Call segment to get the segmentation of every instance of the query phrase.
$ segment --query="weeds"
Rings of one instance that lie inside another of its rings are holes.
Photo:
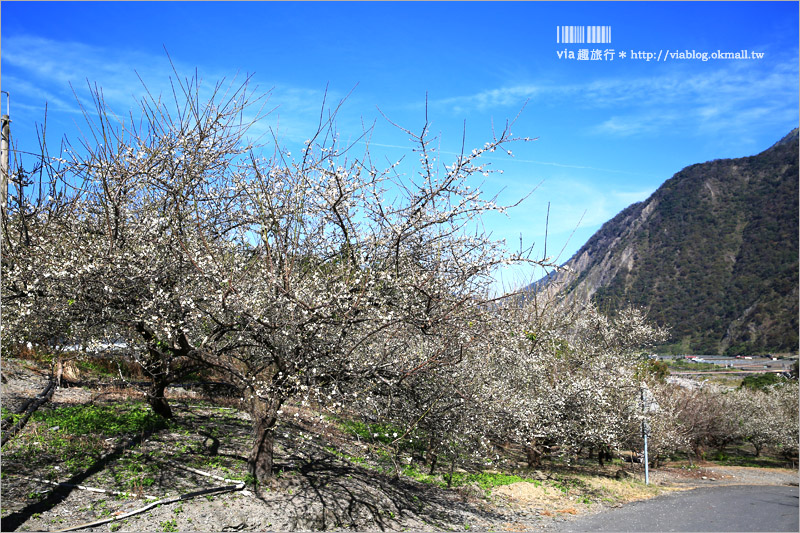
[[[116,486],[124,489],[135,494],[142,494],[145,488],[149,487],[155,484],[159,469],[158,465],[148,461],[146,455],[139,453],[133,453],[122,457],[117,461],[111,469],[111,476]]]
[[[484,490],[490,490],[495,487],[528,480],[519,476],[511,474],[482,472],[484,473],[453,473],[450,482],[450,486],[456,487],[474,483],[481,487]],[[414,465],[408,465],[401,470],[405,476],[410,477],[420,482],[434,485],[445,488],[449,484],[442,474],[433,475],[420,472],[418,468]]]
[[[358,437],[366,441],[388,445],[397,445],[399,452],[410,452],[415,451],[420,453],[424,451],[424,447],[421,439],[413,435],[406,435],[412,437],[398,441],[398,437],[405,434],[405,430],[399,428],[387,423],[366,423],[357,420],[343,419],[339,419],[338,422],[344,432]]]
[[[100,433],[107,436],[114,436],[126,434],[135,434],[163,429],[168,426],[167,421],[155,414],[142,403],[131,405],[127,410],[118,405],[101,406],[95,405],[87,405],[67,407],[44,411],[38,411],[32,416],[33,420],[50,427],[55,428],[63,434],[76,436]]]
[[[461,485],[471,483],[476,483],[485,490],[489,490],[497,486],[507,485],[526,480],[516,475],[500,473],[478,473],[476,474],[453,474],[453,485]]]
[[[177,519],[172,519],[160,522],[161,530],[163,532],[178,532],[177,523]]]

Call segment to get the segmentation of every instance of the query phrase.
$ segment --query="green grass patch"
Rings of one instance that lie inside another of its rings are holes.
[[[173,519],[171,520],[163,521],[159,524],[162,532],[177,532],[178,530],[177,524],[177,520]]]
[[[736,466],[760,468],[785,468],[789,466],[784,458],[765,453],[757,457],[742,450],[736,450],[728,449],[724,451],[717,451],[707,454],[705,458],[710,461],[723,466]]]
[[[683,371],[733,371],[734,369],[726,368],[720,365],[716,365],[712,363],[698,362],[692,362],[686,359],[675,359],[666,361],[669,368],[674,370]]]
[[[416,451],[420,453],[424,451],[423,439],[419,431],[412,431],[406,434],[406,430],[395,426],[390,423],[366,423],[361,421],[329,416],[328,419],[338,423],[342,430],[346,433],[357,436],[361,439],[371,442],[387,445],[394,443],[399,451]],[[403,439],[395,443],[398,437],[404,437]]]
[[[356,435],[365,440],[387,444],[392,443],[402,432],[390,424],[375,423],[369,424],[355,420],[342,420],[341,423],[343,430],[351,434]]]
[[[410,465],[403,468],[403,474],[422,483],[432,484],[440,486],[446,486],[446,483],[442,480],[441,476],[424,473],[418,470],[415,465]]]
[[[15,469],[41,468],[40,475],[53,479],[82,472],[93,465],[107,449],[107,439],[124,435],[136,435],[168,427],[168,422],[152,412],[143,403],[134,404],[99,406],[94,405],[63,407],[52,409],[42,409],[34,413],[26,430],[4,448],[4,465],[13,463]],[[148,476],[140,476],[136,478],[140,485],[146,484]],[[127,483],[133,476],[124,475],[125,481],[122,485],[133,488],[132,484]]]
[[[515,483],[528,480],[516,475],[500,473],[486,473],[456,474],[454,472],[452,483],[455,487],[466,484],[475,483],[485,490],[489,490],[497,486],[509,485]]]
[[[23,413],[14,413],[8,409],[3,406],[0,410],[0,417],[4,420],[10,417],[12,425],[16,424],[23,416]]]
[[[60,432],[75,436],[94,434],[100,434],[110,436],[154,431],[168,427],[168,422],[142,404],[136,404],[125,408],[118,405],[102,406],[92,405],[86,406],[64,407],[52,410],[38,411],[32,416],[32,420],[49,427],[58,427]]]
[[[366,461],[363,457],[351,455],[340,451],[335,448],[331,446],[326,446],[325,450],[334,455],[338,457],[346,460],[352,463],[359,464],[363,465]]]
[[[121,489],[135,493],[139,492],[150,486],[154,485],[160,474],[160,468],[158,464],[151,461],[149,454],[134,451],[124,455],[117,460],[107,471],[112,479],[114,484],[117,489]]]
[[[92,374],[104,377],[115,376],[117,372],[116,368],[95,360],[77,360],[75,364],[82,373]]]
[[[513,474],[481,472],[483,473],[469,473],[457,472],[452,474],[452,478],[450,481],[450,486],[456,487],[474,483],[486,491],[498,486],[507,485],[523,481],[531,481]],[[420,482],[431,484],[442,487],[447,487],[449,475],[445,474],[435,474],[433,475],[422,472],[414,465],[408,465],[403,470],[403,474]],[[537,484],[542,484],[538,481],[532,481]]]
[[[770,386],[790,381],[783,377],[773,373],[763,373],[761,374],[749,375],[743,378],[739,388],[747,388],[753,390],[764,390],[768,391]]]

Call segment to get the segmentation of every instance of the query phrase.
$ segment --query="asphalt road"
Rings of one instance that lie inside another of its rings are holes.
[[[577,520],[559,524],[554,530],[560,532],[581,532],[586,531],[621,532],[625,531],[648,532],[670,532],[674,531],[691,532],[798,532],[798,486],[719,486],[672,493],[654,499],[629,504],[621,508],[583,517]]]

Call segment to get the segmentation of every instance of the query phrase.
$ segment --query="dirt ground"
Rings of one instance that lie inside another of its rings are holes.
[[[532,472],[533,480],[494,488],[489,494],[475,484],[446,490],[401,476],[396,478],[331,452],[331,443],[343,451],[356,444],[336,441],[341,437],[325,422],[304,420],[285,425],[276,437],[276,461],[281,473],[271,488],[255,494],[238,481],[225,478],[242,462],[248,437],[248,420],[224,419],[233,438],[221,442],[217,456],[203,468],[189,466],[198,457],[173,450],[197,447],[203,437],[166,431],[155,441],[126,437],[109,443],[107,452],[83,472],[55,477],[48,483],[36,475],[43,467],[34,457],[29,464],[4,461],[0,494],[2,501],[2,531],[267,531],[342,530],[371,531],[528,531],[544,529],[560,522],[666,492],[716,484],[797,484],[798,472],[789,470],[727,467],[705,464],[695,468],[667,467],[651,472],[651,487],[646,489],[626,476],[615,480],[612,468],[602,475],[584,477],[581,487],[562,487],[548,480],[550,473]],[[3,363],[2,405],[10,410],[41,391],[47,378],[21,365]],[[108,476],[125,458],[136,457],[158,469],[158,481],[135,494],[114,494],[115,487]],[[110,401],[121,391],[69,388],[57,390],[47,408]],[[173,400],[177,414],[193,423],[220,415],[197,407],[185,395]],[[56,475],[61,469],[61,458],[49,458]],[[126,516],[131,512],[161,501],[143,512]],[[208,493],[186,498],[187,494],[204,490]],[[116,519],[99,525],[96,521]],[[226,486],[228,491],[212,492]],[[166,448],[172,455],[159,453]]]

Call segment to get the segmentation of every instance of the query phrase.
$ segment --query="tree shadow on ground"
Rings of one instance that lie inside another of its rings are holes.
[[[15,531],[36,513],[42,513],[50,510],[66,500],[76,487],[90,477],[104,470],[108,465],[122,456],[126,450],[136,447],[149,437],[151,433],[145,432],[125,440],[109,452],[98,457],[96,461],[84,471],[74,475],[54,488],[45,499],[30,504],[0,519],[0,531]]]
[[[375,470],[348,463],[322,449],[311,451],[306,457],[292,456],[285,465],[294,467],[290,473],[282,473],[273,486],[279,494],[271,494],[263,500],[273,504],[283,502],[288,513],[293,513],[288,524],[292,529],[307,530],[324,530],[334,528],[348,528],[358,530],[390,530],[430,528],[448,529],[472,520],[476,515],[490,522],[500,521],[503,517],[495,512],[481,509],[477,502],[471,503],[456,490],[446,490],[409,479],[397,477]]]

